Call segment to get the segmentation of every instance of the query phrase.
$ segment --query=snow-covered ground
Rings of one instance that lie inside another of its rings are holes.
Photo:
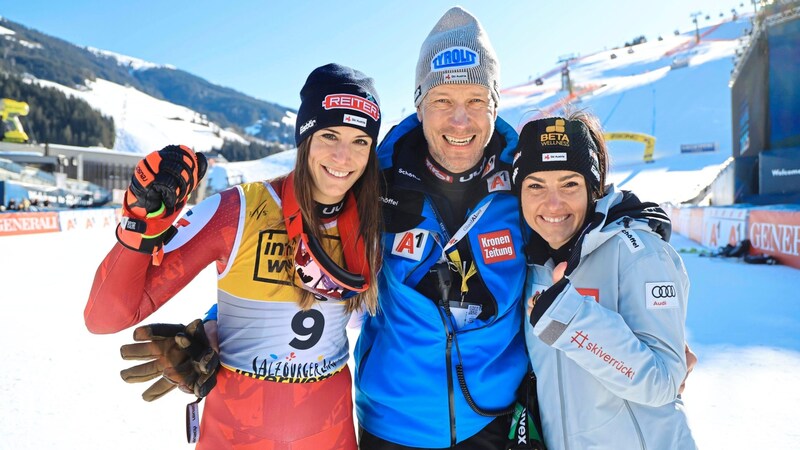
[[[112,335],[92,335],[84,327],[82,314],[96,267],[115,240],[111,229],[0,238],[0,279],[4,288],[0,297],[6,318],[0,332],[2,370],[0,374],[0,450],[43,449],[165,449],[186,448],[184,433],[184,407],[191,397],[176,391],[153,403],[145,403],[140,396],[146,385],[128,385],[119,378],[119,370],[131,365],[119,358],[118,346],[131,341],[131,329]],[[702,449],[800,449],[800,431],[794,422],[800,398],[800,385],[796,374],[800,373],[800,304],[795,292],[800,283],[800,270],[779,266],[759,266],[683,253],[692,284],[688,321],[689,342],[701,359],[690,378],[684,397],[694,435]],[[215,300],[215,273],[209,269],[145,322],[187,322],[203,314]],[[673,246],[686,250],[699,247],[682,236],[673,236]],[[351,332],[351,346],[357,333]]]

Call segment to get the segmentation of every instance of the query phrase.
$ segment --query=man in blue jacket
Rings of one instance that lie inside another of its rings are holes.
[[[366,318],[356,348],[356,399],[361,449],[403,449],[424,448],[503,449],[509,432],[509,411],[527,368],[520,301],[526,274],[518,203],[511,191],[510,171],[518,134],[497,115],[499,66],[488,37],[476,18],[457,6],[446,12],[423,43],[416,71],[415,105],[418,111],[391,130],[378,150],[387,185],[382,198],[385,222],[383,266],[379,276],[379,314]]]

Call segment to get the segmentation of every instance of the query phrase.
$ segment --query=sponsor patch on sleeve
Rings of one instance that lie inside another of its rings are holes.
[[[622,229],[618,235],[625,243],[631,252],[631,253],[635,253],[641,250],[645,247],[644,244],[639,237],[635,231],[628,229]]]
[[[663,282],[645,283],[646,299],[646,305],[648,309],[671,309],[678,308],[677,290],[674,282],[663,281]]]
[[[429,231],[422,229],[414,229],[396,234],[392,245],[392,254],[417,261],[421,260],[429,234]]]

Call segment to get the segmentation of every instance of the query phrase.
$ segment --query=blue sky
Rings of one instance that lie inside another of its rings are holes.
[[[380,1],[354,0],[346,2],[320,1],[266,1],[250,0],[226,2],[203,0],[158,1],[154,0],[128,1],[73,0],[65,3],[46,0],[3,2],[0,13],[3,17],[82,46],[91,46],[163,64],[170,64],[221,85],[231,87],[252,96],[296,109],[299,104],[299,91],[311,69],[331,61],[353,66],[375,78],[385,117],[391,120],[411,111],[415,68],[419,47],[436,21],[449,7],[459,4],[477,16],[487,31],[501,62],[501,86],[506,87],[524,82],[551,69],[562,55],[588,53],[622,45],[643,34],[649,41],[677,30],[683,32],[695,29],[690,14],[701,11],[700,25],[707,23],[705,16],[709,14],[714,22],[722,12],[729,17],[732,7],[741,13],[754,11],[750,0],[678,0],[655,2],[627,0],[587,0],[494,2],[471,0],[457,2],[436,0]]]

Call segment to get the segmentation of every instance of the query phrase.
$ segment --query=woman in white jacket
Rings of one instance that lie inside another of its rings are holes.
[[[528,353],[538,382],[537,391],[545,441],[548,449],[696,449],[678,392],[686,374],[685,329],[689,280],[681,259],[667,242],[670,231],[669,219],[657,205],[640,202],[634,195],[605,185],[608,156],[603,136],[596,118],[581,112],[568,118],[548,118],[530,122],[522,129],[515,157],[512,181],[520,200],[524,218],[533,231],[527,250],[529,265],[527,293],[529,321],[525,324]]]

